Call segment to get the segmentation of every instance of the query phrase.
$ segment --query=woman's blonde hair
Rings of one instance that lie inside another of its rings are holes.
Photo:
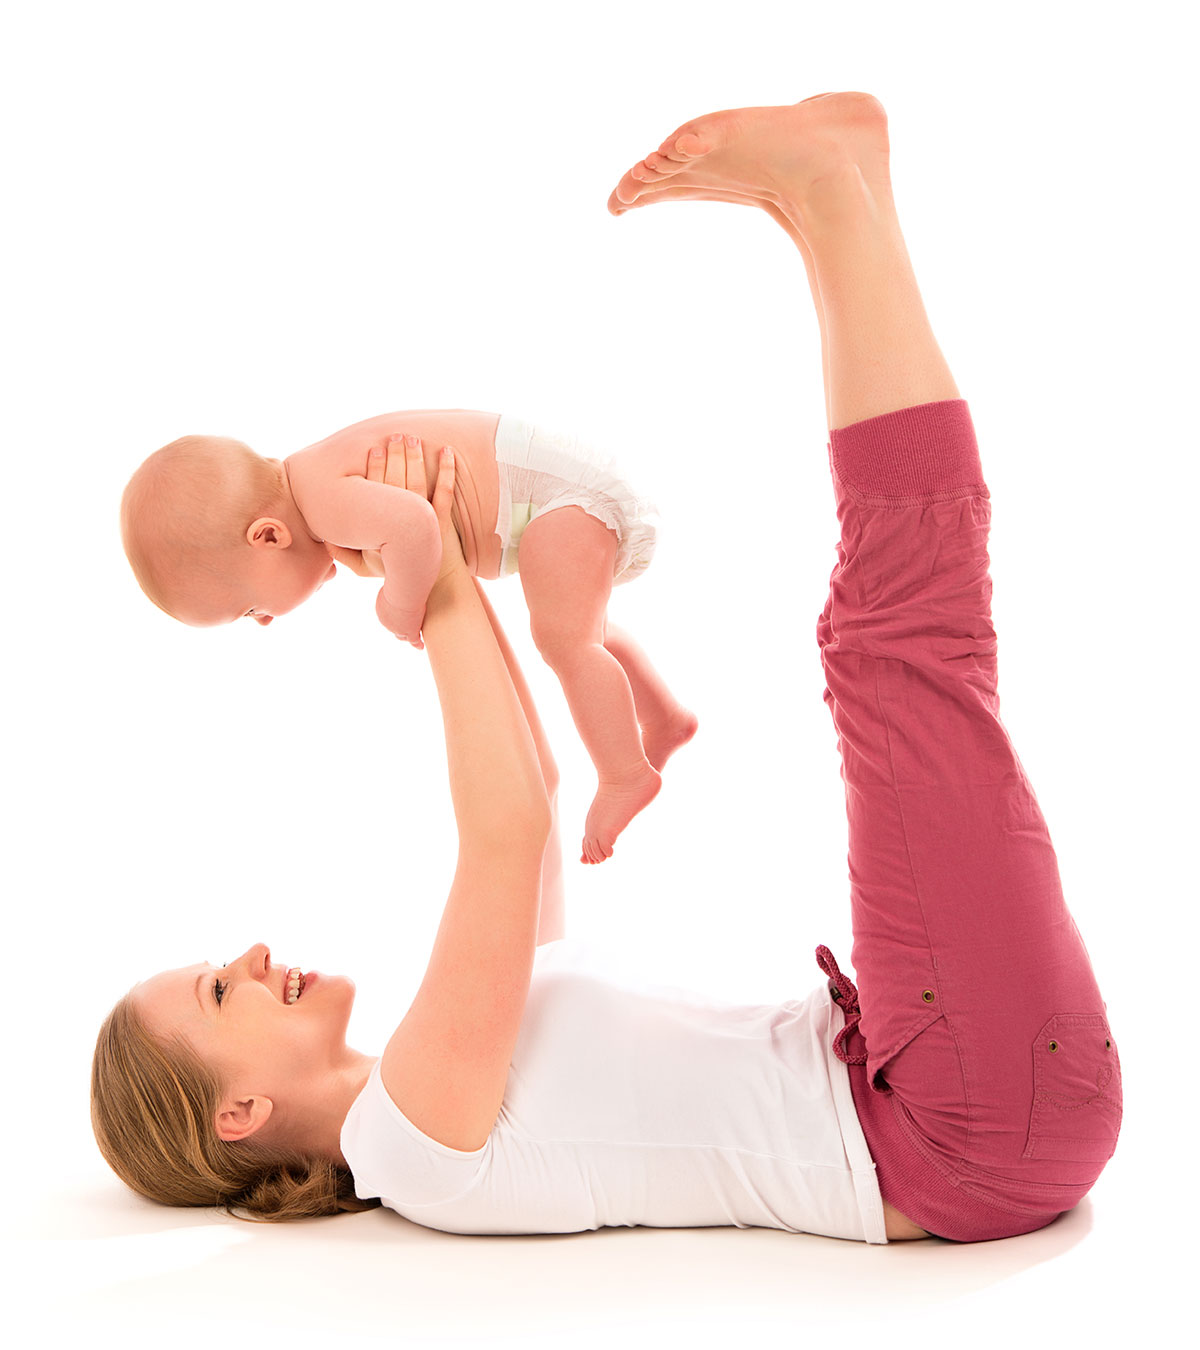
[[[251,1141],[229,1142],[218,1139],[214,1124],[220,1100],[220,1085],[215,1075],[183,1039],[161,1040],[151,1033],[128,994],[115,1005],[100,1030],[92,1065],[91,1112],[93,1128],[101,1153],[120,1178],[141,1195],[165,1205],[222,1207],[236,1217],[262,1221],[283,1221],[372,1208],[380,1201],[357,1199],[350,1170],[327,1159],[313,1159]]]

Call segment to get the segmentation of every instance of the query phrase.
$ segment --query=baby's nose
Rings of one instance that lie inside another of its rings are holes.
[[[266,615],[254,615],[256,622],[264,626],[269,625],[273,620],[274,616]]]

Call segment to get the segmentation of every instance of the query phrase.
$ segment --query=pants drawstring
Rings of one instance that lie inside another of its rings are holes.
[[[845,1025],[838,1033],[833,1043],[834,1054],[845,1064],[866,1065],[867,1055],[865,1050],[857,1054],[852,1054],[845,1049],[845,1042],[858,1026],[861,1016],[856,985],[841,972],[830,950],[824,944],[816,947],[816,958],[818,966],[833,982],[830,988],[831,997],[841,1003],[845,1019]]]

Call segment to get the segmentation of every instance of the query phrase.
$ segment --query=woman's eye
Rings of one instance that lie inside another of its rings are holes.
[[[228,986],[218,979],[214,983],[213,991],[215,999],[219,1007]]]

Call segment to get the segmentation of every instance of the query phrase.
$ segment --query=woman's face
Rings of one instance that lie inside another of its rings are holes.
[[[301,1100],[322,1074],[344,1062],[347,1052],[345,1036],[356,988],[349,978],[307,972],[298,1000],[288,1004],[289,967],[272,963],[268,947],[259,943],[225,967],[205,963],[163,972],[135,986],[131,996],[151,1032],[163,1039],[180,1034],[216,1073],[230,1095],[270,1097],[277,1108]]]

